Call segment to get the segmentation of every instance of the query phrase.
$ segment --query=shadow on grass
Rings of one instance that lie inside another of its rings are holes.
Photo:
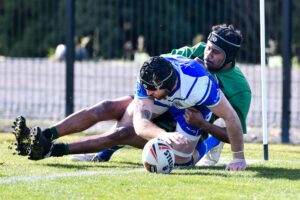
[[[277,179],[300,180],[300,169],[298,168],[292,169],[284,168],[264,167],[254,167],[250,166],[252,167],[247,167],[247,171],[252,171],[257,173],[252,177],[260,178],[275,179]],[[225,166],[214,166],[212,167],[196,167],[188,169],[186,169],[183,173],[177,172],[172,171],[172,175],[210,175],[228,177],[233,177],[231,176],[236,175],[240,176],[240,172],[224,173]],[[202,170],[211,170],[210,172],[204,171]]]
[[[197,175],[201,176],[202,175],[227,177],[240,176],[244,176],[247,171],[255,172],[255,174],[250,176],[254,178],[280,179],[296,180],[300,180],[300,168],[291,169],[287,168],[278,167],[278,168],[273,167],[261,166],[249,166],[245,172],[237,172],[227,173],[225,170],[225,166],[201,167],[196,166],[196,167],[188,169],[180,170],[175,170],[169,175]],[[39,165],[46,165],[51,167],[82,170],[91,168],[110,169],[115,169],[119,168],[121,170],[125,168],[129,169],[142,168],[143,166],[140,162],[120,161],[111,161],[107,163],[93,163],[89,164],[87,163],[81,164],[77,162],[71,163],[44,163]]]
[[[279,167],[281,168],[265,167],[248,167],[248,169],[246,170],[257,172],[256,176],[254,177],[273,179],[281,179],[296,180],[300,180],[300,168],[291,169],[285,168]]]
[[[123,164],[132,166],[133,165],[139,168],[143,167],[143,164],[142,164],[138,162],[134,162],[124,161],[120,161],[116,162],[115,160],[115,163],[119,163],[119,164],[123,165]]]
[[[44,163],[39,165],[46,165],[50,167],[62,168],[69,169],[78,169],[80,170],[92,168],[98,168],[107,169],[112,168],[110,169],[121,168],[128,168],[132,169],[139,168],[143,167],[143,165],[139,163],[133,162],[125,162],[123,161],[119,162],[115,161],[111,161],[110,160],[109,165],[107,163],[103,163],[81,164],[77,162],[73,164],[72,163],[68,164],[64,163],[65,164],[59,163]]]

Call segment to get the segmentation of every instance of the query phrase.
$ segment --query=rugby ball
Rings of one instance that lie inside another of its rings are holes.
[[[145,168],[148,172],[155,173],[160,173],[167,174],[171,172],[174,167],[175,160],[175,156],[170,146],[163,141],[158,139],[159,138],[155,138],[150,140],[146,143],[146,144],[143,150],[142,157],[142,161]]]

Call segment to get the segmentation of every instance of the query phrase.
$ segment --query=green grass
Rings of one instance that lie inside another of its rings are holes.
[[[40,161],[31,161],[24,157],[13,155],[14,151],[7,149],[14,140],[13,134],[0,134],[0,199],[98,199],[185,199],[300,199],[300,146],[284,145],[269,145],[269,161],[263,161],[250,164],[245,172],[228,172],[224,170],[225,166],[221,165],[213,167],[198,167],[188,170],[173,170],[170,175],[151,174],[145,171],[137,170],[143,168],[141,161],[141,150],[128,147],[118,151],[109,163],[81,163],[70,161],[69,157],[51,158]],[[247,160],[263,159],[262,144],[246,144],[245,148]],[[221,163],[230,159],[231,155],[229,145],[225,145],[222,155]],[[75,176],[76,173],[86,173],[84,172],[96,173],[92,175]],[[66,137],[63,141],[73,140],[81,135]]]

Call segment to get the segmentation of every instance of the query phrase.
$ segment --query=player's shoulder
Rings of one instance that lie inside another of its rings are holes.
[[[164,58],[168,59],[178,71],[179,71],[184,75],[193,77],[197,77],[208,76],[208,73],[204,66],[200,64],[200,63],[193,59],[188,58],[180,55],[169,55],[164,57]]]
[[[165,54],[160,56],[170,61],[171,62],[187,62],[191,61],[191,59],[181,55],[173,55],[169,54]]]

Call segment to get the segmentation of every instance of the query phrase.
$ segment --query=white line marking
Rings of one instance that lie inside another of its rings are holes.
[[[143,168],[139,168],[137,169],[125,171],[87,171],[77,172],[61,173],[47,176],[31,177],[18,177],[0,178],[0,184],[14,183],[21,182],[33,182],[41,180],[51,180],[59,178],[70,177],[79,177],[96,175],[101,174],[125,174],[138,172],[147,171]],[[220,166],[228,164],[231,160],[231,158],[221,158],[219,164],[218,162],[217,166]],[[246,159],[247,164],[252,164],[260,162],[264,162],[264,160],[256,159]],[[300,161],[286,160],[268,160],[271,162],[281,162],[296,163],[300,163]]]
[[[19,182],[32,182],[42,180],[51,180],[59,178],[68,177],[79,177],[96,175],[101,174],[126,174],[128,173],[141,172],[146,170],[144,168],[140,168],[138,169],[131,170],[125,171],[89,171],[77,172],[61,173],[47,176],[31,177],[14,177],[4,178],[0,178],[0,184],[14,183]]]

